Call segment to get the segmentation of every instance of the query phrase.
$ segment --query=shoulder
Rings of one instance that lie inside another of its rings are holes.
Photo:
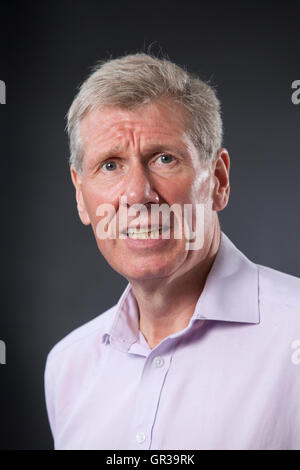
[[[59,417],[56,408],[66,410],[71,402],[72,404],[80,394],[91,375],[99,363],[99,359],[103,354],[105,344],[103,340],[103,336],[107,330],[116,310],[116,305],[74,330],[58,342],[49,352],[46,361],[44,375],[44,385],[47,410],[51,429],[54,436]]]
[[[297,310],[300,315],[300,278],[276,270],[265,266],[257,265],[259,274],[259,290],[260,298],[265,301]]]
[[[99,344],[101,343],[103,334],[105,333],[107,328],[113,317],[117,306],[115,305],[93,319],[72,331],[54,345],[48,354],[47,359],[47,363],[48,363],[54,360],[59,360],[63,357],[73,355],[77,351],[83,356],[88,349],[92,348],[95,341]]]

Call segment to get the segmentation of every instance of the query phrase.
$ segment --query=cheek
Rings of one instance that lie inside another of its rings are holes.
[[[212,203],[212,186],[210,180],[199,181],[201,182],[196,181],[188,185],[187,187],[177,191],[177,201],[186,204],[195,204],[200,203],[206,205]]]
[[[206,174],[196,180],[195,184],[193,188],[193,191],[195,199],[200,203],[207,204],[211,204],[212,202],[213,191],[214,183],[213,178],[208,174]]]
[[[105,206],[110,207],[112,211],[117,211],[118,205],[118,197],[113,198],[109,191],[106,190],[100,191],[98,187],[96,188],[92,186],[87,187],[83,187],[83,197],[86,209],[93,224],[97,223],[101,218],[97,213],[101,213],[101,207],[105,208]]]
[[[209,168],[203,167],[185,175],[181,175],[180,179],[175,182],[177,183],[168,185],[163,189],[163,193],[167,201],[177,202],[185,204],[190,203],[190,204],[201,203],[205,204],[210,202],[212,198],[213,182],[213,178]]]
[[[175,183],[166,184],[162,189],[161,187],[161,193],[166,202],[170,205],[174,203],[185,204],[183,203],[188,203],[192,201],[194,191],[193,188],[194,187],[193,182],[190,178],[185,178],[175,182]]]

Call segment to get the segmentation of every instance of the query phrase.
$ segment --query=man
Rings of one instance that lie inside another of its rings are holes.
[[[219,103],[211,87],[169,61],[142,54],[136,54],[99,64],[82,86],[69,111],[68,121],[71,155],[70,162],[71,176],[75,187],[78,211],[83,224],[91,224],[99,250],[114,269],[127,279],[129,283],[118,304],[70,334],[56,345],[48,355],[45,377],[47,407],[56,449],[300,449],[300,279],[252,263],[237,249],[220,229],[217,213],[226,207],[229,195],[229,155],[222,145],[222,126]],[[167,220],[163,211],[153,224],[152,207],[176,208]],[[187,217],[185,207],[192,209]],[[142,208],[137,219],[137,207]]]

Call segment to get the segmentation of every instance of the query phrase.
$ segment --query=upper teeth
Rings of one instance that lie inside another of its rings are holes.
[[[148,233],[152,231],[156,231],[159,230],[159,227],[156,227],[152,229],[150,228],[129,228],[128,230],[128,234],[133,233]]]
[[[149,234],[154,237],[153,238],[157,236],[158,238],[161,229],[158,227],[152,229],[144,228],[139,228],[141,229],[135,228],[129,228],[127,232],[127,234],[133,238],[140,238],[147,239]]]

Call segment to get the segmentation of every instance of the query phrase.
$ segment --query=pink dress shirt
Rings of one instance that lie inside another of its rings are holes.
[[[300,279],[251,262],[236,248],[223,232],[219,250],[188,326],[183,330],[166,338],[152,350],[139,330],[137,304],[129,283],[117,305],[71,333],[54,346],[48,355],[45,372],[45,391],[49,419],[56,449],[92,449],[121,450],[170,449],[183,450],[206,449],[300,449]]]

